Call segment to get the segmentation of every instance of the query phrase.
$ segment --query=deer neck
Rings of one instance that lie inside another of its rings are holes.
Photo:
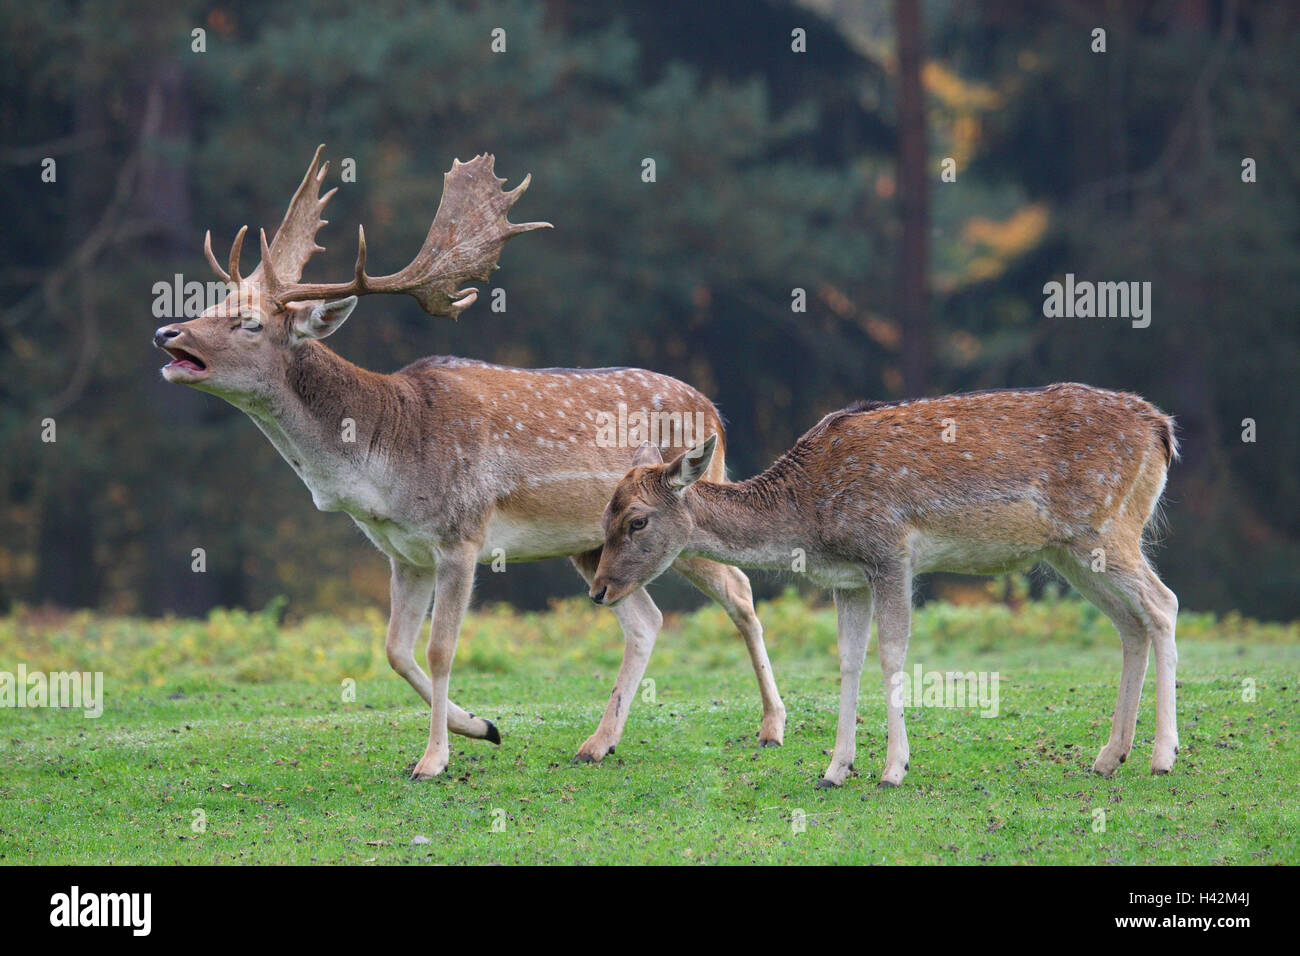
[[[394,376],[367,371],[347,361],[319,342],[309,340],[295,350],[285,371],[285,380],[274,401],[244,409],[309,488],[318,509],[328,511],[344,510],[357,516],[387,513],[386,489],[391,486],[390,453],[400,444],[408,427],[405,392]]]
[[[802,521],[797,497],[784,476],[770,471],[740,483],[699,482],[688,491],[685,499],[693,520],[693,528],[687,553],[748,568],[770,570],[791,570],[794,548],[808,549],[806,523]]]

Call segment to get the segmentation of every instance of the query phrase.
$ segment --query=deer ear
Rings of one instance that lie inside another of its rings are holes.
[[[663,464],[663,458],[659,447],[649,441],[641,442],[632,459],[632,468],[644,466],[659,465]]]
[[[293,329],[299,337],[319,339],[326,337],[336,331],[351,314],[358,301],[357,296],[350,296],[339,300],[307,302],[300,306],[291,306]]]
[[[716,445],[717,437],[716,433],[709,436],[705,441],[682,454],[668,466],[665,474],[670,487],[680,492],[700,479],[709,468]]]

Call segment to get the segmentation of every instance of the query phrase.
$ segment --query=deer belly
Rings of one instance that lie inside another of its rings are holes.
[[[913,572],[917,574],[935,571],[971,574],[998,574],[1028,568],[1040,561],[1046,542],[1039,540],[1006,540],[984,537],[963,537],[931,532],[916,532],[908,539]]]
[[[541,560],[545,558],[562,557],[581,553],[598,547],[604,542],[599,522],[566,521],[525,518],[519,515],[497,512],[489,521],[484,542],[478,556],[479,563]]]
[[[807,577],[819,587],[831,589],[856,589],[869,585],[869,580],[861,562],[838,562],[817,560],[808,562]]]

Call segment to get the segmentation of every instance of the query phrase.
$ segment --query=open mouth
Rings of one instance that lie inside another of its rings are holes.
[[[168,347],[164,349],[173,359],[163,369],[170,369],[183,370],[196,373],[207,371],[207,365],[194,354],[180,348]]]

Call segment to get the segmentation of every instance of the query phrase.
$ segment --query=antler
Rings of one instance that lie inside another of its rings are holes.
[[[329,167],[329,163],[320,164],[320,157],[324,147],[322,143],[317,149],[302,181],[291,200],[283,220],[276,232],[268,254],[264,242],[261,269],[285,282],[297,282],[311,256],[325,249],[315,242],[316,233],[328,222],[319,217],[326,203],[338,191],[336,186],[322,196],[317,195]]]
[[[318,168],[321,146],[293,198],[279,230],[268,248],[264,230],[260,232],[261,264],[249,280],[241,280],[238,271],[239,253],[245,231],[241,230],[232,249],[229,273],[221,269],[211,252],[210,237],[205,237],[205,253],[212,268],[226,281],[257,281],[261,292],[281,305],[296,301],[339,298],[354,295],[405,293],[414,297],[428,314],[455,317],[476,300],[478,290],[460,287],[468,281],[486,281],[495,268],[505,242],[517,234],[552,225],[545,222],[510,224],[506,213],[531,184],[530,174],[511,192],[500,189],[505,180],[494,175],[494,156],[485,153],[466,163],[456,160],[444,179],[443,197],[421,250],[405,268],[388,276],[374,277],[365,274],[367,251],[364,229],[359,227],[358,252],[352,281],[344,283],[299,283],[306,260],[323,248],[315,243],[315,233],[324,222],[319,217],[320,210],[336,189],[317,199],[316,192],[329,164]]]
[[[204,251],[210,265],[223,281],[238,283],[262,279],[268,270],[285,281],[296,282],[301,276],[304,266],[315,252],[324,251],[315,241],[315,235],[327,221],[320,218],[321,210],[338,189],[332,189],[323,196],[318,196],[319,188],[328,170],[328,162],[321,164],[320,158],[324,148],[322,143],[317,149],[302,181],[292,198],[270,248],[269,255],[263,254],[263,263],[246,281],[239,275],[239,261],[247,226],[241,228],[232,246],[228,272],[220,267],[211,250],[210,231],[205,234]]]

